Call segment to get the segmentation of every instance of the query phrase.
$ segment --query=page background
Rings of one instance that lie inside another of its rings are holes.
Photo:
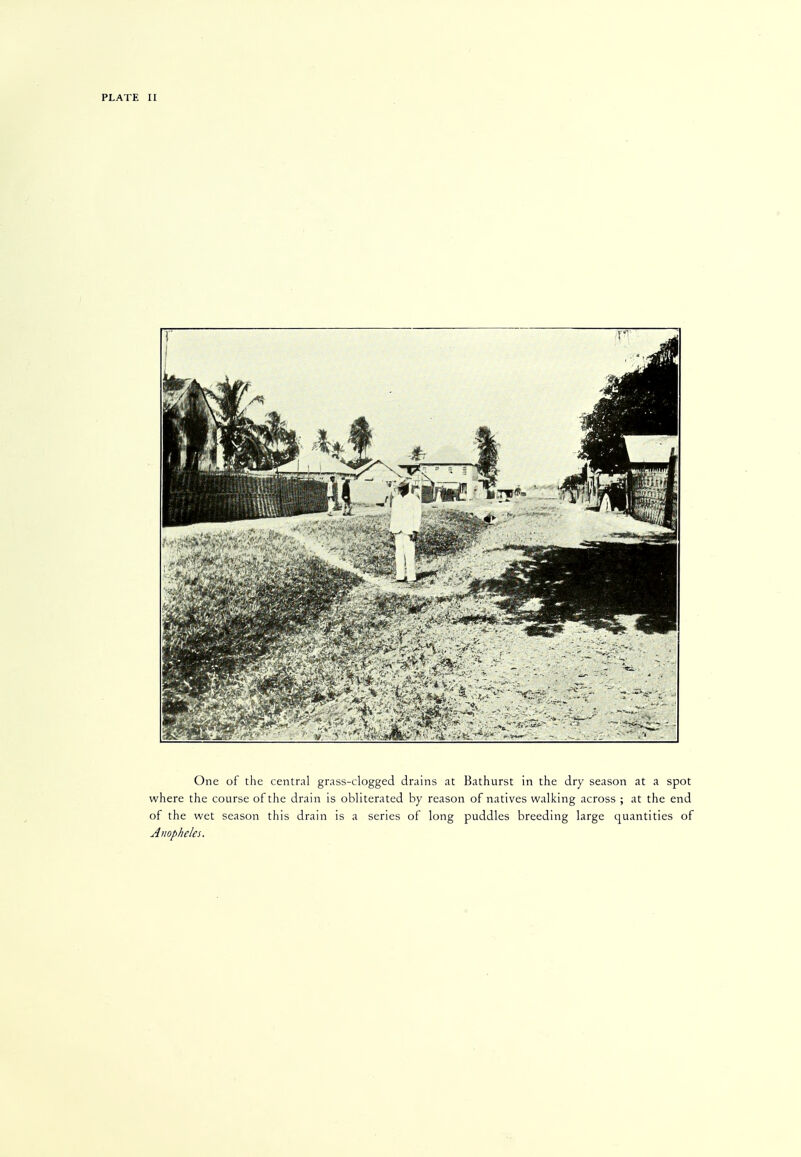
[[[617,6],[305,4],[139,4],[13,5],[6,11],[4,132],[11,161],[1,185],[8,298],[4,360],[11,421],[4,453],[10,770],[3,842],[9,898],[6,1055],[13,1154],[495,1154],[510,1151],[564,1154],[787,1153],[791,1148],[794,970],[788,919],[795,834],[790,736],[792,575],[778,557],[790,534],[787,507],[765,486],[793,461],[790,341],[795,315],[788,253],[797,242],[795,12],[790,5]],[[162,325],[681,325],[683,363],[681,740],[680,745],[178,746],[158,745],[158,332]],[[253,829],[175,847],[148,840],[147,793],[186,787],[193,775],[334,773],[344,762],[356,772],[694,775],[696,820],[670,829]],[[156,105],[101,106],[107,90],[159,91]]]

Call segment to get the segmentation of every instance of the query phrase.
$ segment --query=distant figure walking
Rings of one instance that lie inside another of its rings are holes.
[[[415,554],[415,546],[421,523],[422,505],[420,499],[412,491],[408,480],[401,480],[398,486],[398,491],[392,502],[390,521],[390,532],[395,538],[396,582],[406,581],[412,583],[416,581]]]
[[[351,514],[351,499],[350,482],[347,476],[343,481],[341,489],[341,496],[343,507],[343,517]]]
[[[327,512],[330,517],[334,513],[335,505],[335,480],[334,475],[331,475],[328,481],[326,490],[327,498]]]

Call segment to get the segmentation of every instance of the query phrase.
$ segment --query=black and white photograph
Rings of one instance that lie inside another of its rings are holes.
[[[163,329],[161,335],[161,737],[163,741],[367,741],[676,742],[678,723],[679,330],[667,328],[398,328],[380,329]]]

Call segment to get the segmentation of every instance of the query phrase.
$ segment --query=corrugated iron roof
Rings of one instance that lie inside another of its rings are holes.
[[[197,380],[188,377],[187,379],[174,379],[162,382],[162,400],[164,409],[169,409],[176,404],[186,389]]]
[[[466,455],[454,446],[446,446],[439,448],[434,454],[426,454],[420,465],[475,465],[475,456]],[[418,463],[413,463],[411,459],[404,459],[399,464],[403,466],[418,465]]]
[[[417,480],[422,479],[427,480],[430,484],[434,484],[433,480],[426,470],[424,462],[419,463],[410,464],[404,477],[410,477]]]
[[[352,476],[356,473],[345,463],[335,458],[331,455],[318,450],[314,450],[303,455],[298,459],[293,460],[277,468],[277,473],[316,473],[328,475],[343,475]]]
[[[623,440],[630,463],[667,463],[672,451],[678,455],[678,435],[624,435]]]
[[[208,412],[217,427],[219,423],[205,390],[196,379],[192,378],[185,379],[174,379],[168,382],[162,381],[162,413],[168,413],[180,402],[187,390],[193,386],[197,386],[204,400]]]
[[[400,477],[402,472],[399,466],[393,462],[385,458],[379,457],[375,457],[365,464],[355,469],[354,474],[357,478],[364,474],[367,470],[373,468],[379,463],[385,466]]]

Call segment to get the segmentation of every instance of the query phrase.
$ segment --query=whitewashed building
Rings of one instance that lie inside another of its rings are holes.
[[[318,450],[313,450],[275,469],[277,474],[294,474],[307,477],[327,480],[332,475],[338,480],[353,478],[355,471],[345,463],[335,458],[331,455]]]
[[[431,455],[426,455],[424,462],[420,463],[409,460],[403,460],[398,464],[405,472],[412,475],[420,468],[432,483],[437,497],[463,501],[481,500],[487,496],[487,479],[481,475],[473,457],[465,454],[453,446],[444,446]]]
[[[405,473],[400,466],[382,458],[375,458],[354,470],[351,493],[352,501],[360,503],[382,505],[388,501],[394,485]]]

